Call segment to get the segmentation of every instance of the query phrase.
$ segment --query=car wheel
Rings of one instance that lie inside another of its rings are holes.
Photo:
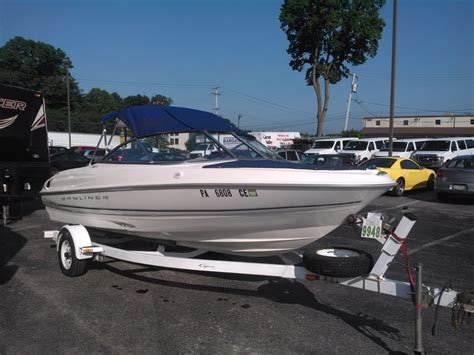
[[[433,174],[429,176],[427,183],[427,188],[428,190],[432,190],[434,189],[435,181],[435,177]]]
[[[405,182],[403,178],[400,178],[396,180],[397,185],[395,186],[393,190],[393,194],[394,196],[401,197],[403,194],[405,190]]]
[[[331,248],[317,249],[308,249],[303,255],[303,263],[306,269],[320,275],[331,277],[354,277],[368,274],[372,267],[372,256],[366,252],[355,249],[343,247],[329,247]]]

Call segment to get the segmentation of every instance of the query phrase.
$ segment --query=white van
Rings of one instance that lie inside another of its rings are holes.
[[[394,141],[393,142],[392,156],[397,157],[411,158],[414,153],[419,149],[420,149],[424,142],[428,141],[428,138],[414,138],[412,139],[402,139]],[[379,152],[375,153],[375,157],[387,157],[389,152],[388,142],[387,147],[383,148]]]
[[[474,148],[468,148],[468,144],[466,144],[466,140],[470,141],[471,137],[448,137],[446,138],[439,138],[427,140],[417,152],[413,155],[413,159],[423,166],[431,168],[439,168],[445,163],[458,156],[465,155],[474,154]]]
[[[315,154],[336,154],[343,148],[345,144],[351,141],[359,139],[356,137],[345,137],[343,138],[339,137],[337,138],[317,138],[313,144],[311,149],[306,150],[305,153],[310,155]]]
[[[339,154],[350,155],[353,161],[356,163],[371,159],[377,152],[386,147],[389,139],[386,137],[382,137],[378,138],[367,138],[356,140],[349,141],[339,153]]]

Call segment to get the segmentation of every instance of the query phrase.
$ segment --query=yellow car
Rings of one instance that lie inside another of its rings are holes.
[[[392,190],[393,195],[398,196],[402,196],[404,192],[410,190],[418,188],[424,188],[433,189],[435,182],[435,171],[423,167],[419,165],[411,159],[396,157],[377,157],[364,162],[358,166],[365,169],[375,168],[388,174],[397,184]]]

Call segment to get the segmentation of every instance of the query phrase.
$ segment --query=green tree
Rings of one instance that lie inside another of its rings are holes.
[[[164,96],[159,94],[152,96],[151,101],[152,104],[167,106],[169,106],[173,104],[173,100],[169,97]]]
[[[139,105],[146,105],[150,104],[150,100],[148,96],[144,95],[131,95],[133,96],[128,96],[123,99],[123,103],[125,107]]]
[[[189,151],[194,151],[197,145],[196,138],[197,134],[195,133],[191,133],[188,140],[185,144],[186,148]]]
[[[67,105],[66,71],[66,67],[73,68],[71,62],[64,51],[51,45],[41,42],[37,42],[20,37],[15,37],[10,40],[2,47],[0,47],[0,82],[7,84],[23,87],[29,89],[41,91],[45,97],[48,107],[53,108],[59,108]],[[69,81],[71,103],[73,107],[81,101],[80,91],[77,83],[71,75]]]
[[[104,90],[97,88],[92,88],[88,93],[83,96],[83,101],[84,109],[102,114],[102,115],[113,111],[117,111],[121,109],[123,105],[123,101],[119,94],[115,93],[111,94]]]
[[[335,84],[350,74],[348,65],[356,66],[365,63],[367,58],[375,56],[385,23],[379,16],[379,10],[384,4],[386,0],[285,0],[281,8],[280,17],[281,29],[286,33],[289,43],[288,52],[292,58],[288,65],[294,70],[301,71],[306,67],[306,82],[315,90],[317,105],[317,122],[316,135],[321,137],[324,133],[324,124],[329,105],[329,90],[330,84]],[[323,78],[324,91],[321,87],[320,78]]]
[[[364,136],[363,132],[358,130],[353,129],[349,129],[351,130],[343,131],[341,132],[341,136],[344,137],[352,137],[363,138]]]

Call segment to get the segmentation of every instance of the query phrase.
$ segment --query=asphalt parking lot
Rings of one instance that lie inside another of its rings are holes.
[[[281,353],[412,353],[415,344],[414,305],[408,300],[349,288],[321,281],[292,281],[273,278],[180,271],[147,267],[109,260],[96,264],[83,277],[69,278],[60,273],[55,249],[50,240],[43,239],[42,231],[58,228],[58,224],[49,221],[46,213],[37,203],[25,206],[26,217],[0,230],[0,354],[45,353]],[[414,213],[418,218],[407,243],[412,264],[424,262],[424,283],[439,287],[449,283],[457,290],[474,289],[474,206],[471,200],[452,200],[447,203],[439,203],[431,191],[419,191],[400,198],[382,196],[368,207],[367,211],[381,211],[398,218],[404,210]],[[451,310],[443,307],[439,311],[437,337],[430,334],[436,311],[432,306],[424,311],[424,347],[428,353],[471,353],[474,348],[473,325],[460,325],[457,330],[451,326]],[[358,238],[351,227],[343,226],[316,243],[322,246],[349,246],[368,251],[376,256],[380,246],[376,241]],[[399,280],[407,280],[403,265],[395,264],[390,268],[387,277]]]

